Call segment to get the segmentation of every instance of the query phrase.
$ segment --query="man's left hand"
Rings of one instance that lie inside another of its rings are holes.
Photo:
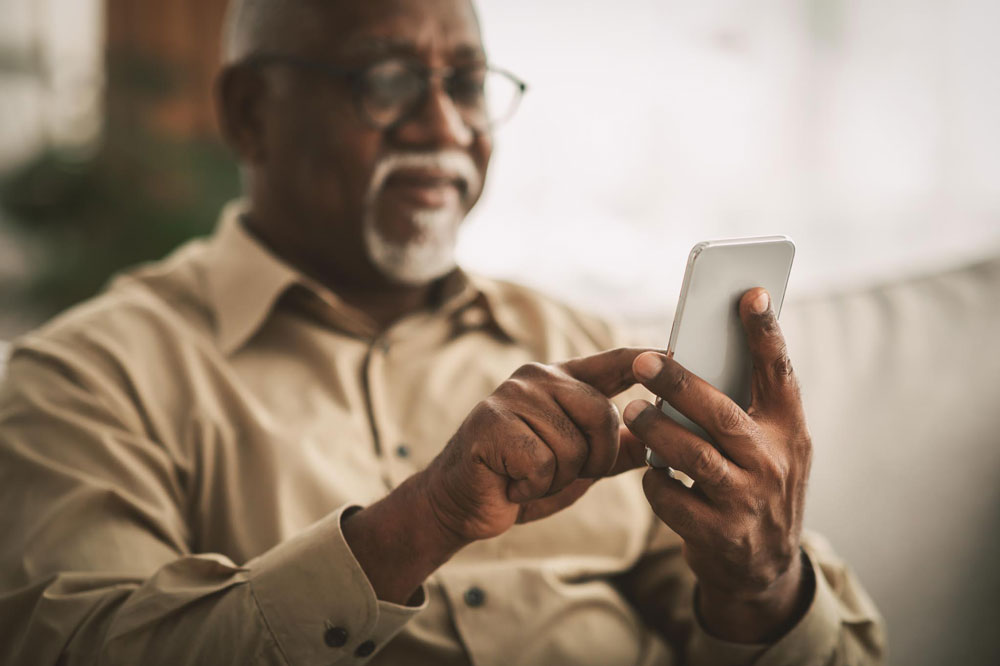
[[[743,296],[739,306],[753,361],[751,405],[745,412],[731,399],[666,356],[652,351],[638,356],[633,365],[634,374],[647,388],[700,426],[714,439],[714,446],[681,426],[647,401],[632,401],[623,416],[630,431],[669,465],[688,474],[696,483],[690,489],[672,478],[666,469],[648,469],[642,484],[654,512],[684,540],[685,557],[698,579],[698,611],[707,629],[719,638],[746,643],[770,642],[786,631],[799,618],[813,593],[811,577],[804,575],[799,547],[805,492],[810,468],[811,442],[802,407],[798,386],[768,293],[756,288]]]

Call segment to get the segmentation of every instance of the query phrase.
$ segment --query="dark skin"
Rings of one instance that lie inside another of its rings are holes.
[[[685,555],[699,582],[698,611],[708,630],[722,639],[757,643],[781,636],[802,613],[813,591],[797,552],[811,449],[796,385],[772,310],[755,313],[750,309],[760,290],[749,293],[740,306],[755,364],[754,402],[747,413],[657,351],[624,348],[552,365],[532,364],[521,368],[474,408],[435,460],[381,500],[344,520],[344,535],[380,599],[405,604],[428,576],[468,543],[501,535],[516,523],[542,519],[573,504],[596,480],[644,465],[644,447],[648,445],[673,466],[688,472],[698,482],[690,491],[659,470],[647,470],[643,485],[654,512],[685,539]],[[492,140],[463,126],[447,95],[437,86],[419,113],[391,130],[375,131],[360,119],[347,91],[299,74],[228,68],[219,81],[222,125],[247,172],[251,231],[279,255],[385,327],[406,314],[429,306],[434,285],[404,286],[385,279],[367,259],[361,236],[365,196],[375,162],[386,152],[450,148],[466,151],[485,178]],[[347,65],[359,64],[385,50],[403,51],[437,68],[483,54],[478,25],[468,0],[371,0],[325,4],[315,23],[288,43],[291,54]],[[719,449],[691,435],[657,411],[630,404],[623,426],[610,399],[638,381],[711,432]],[[464,200],[466,211],[476,204],[477,194]]]

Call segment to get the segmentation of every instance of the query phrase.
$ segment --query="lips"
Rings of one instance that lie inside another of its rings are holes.
[[[434,169],[404,169],[395,172],[386,179],[383,188],[385,194],[402,199],[420,207],[437,208],[460,200],[465,194],[467,186],[464,179],[454,174]]]

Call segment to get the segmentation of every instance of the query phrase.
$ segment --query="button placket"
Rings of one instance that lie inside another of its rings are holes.
[[[401,439],[391,416],[393,412],[386,402],[386,385],[391,357],[390,352],[393,346],[388,335],[384,335],[372,341],[367,365],[365,389],[370,411],[370,419],[377,446],[376,450],[382,469],[382,476],[387,488],[395,488],[412,473],[408,466],[409,447]],[[401,445],[407,447],[404,455],[399,454]]]

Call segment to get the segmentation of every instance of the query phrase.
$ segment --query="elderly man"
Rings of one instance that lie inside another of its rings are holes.
[[[754,403],[747,413],[659,352],[627,348],[609,327],[520,287],[466,275],[453,262],[457,227],[480,196],[491,151],[491,128],[511,110],[524,84],[486,62],[475,12],[467,0],[244,0],[233,7],[219,92],[222,126],[243,167],[247,201],[225,213],[215,236],[119,279],[103,294],[16,343],[0,395],[0,661],[4,664],[576,664],[861,664],[879,660],[883,641],[877,612],[854,579],[823,543],[800,535],[811,448],[795,382],[766,292],[755,290],[742,299],[741,311],[755,363]],[[642,399],[617,409],[611,399],[638,383],[701,423],[715,437],[718,449],[690,434]],[[645,444],[695,479],[690,489],[658,469],[637,476]]]

